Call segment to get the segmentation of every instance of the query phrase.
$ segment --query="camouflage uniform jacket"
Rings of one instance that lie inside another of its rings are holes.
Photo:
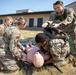
[[[64,9],[62,13],[52,12],[49,19],[50,21],[53,21],[54,24],[58,19],[61,22],[61,25],[60,28],[64,31],[68,33],[69,31],[72,31],[72,30],[74,31],[75,26],[74,23],[76,22],[76,14],[72,8],[66,8],[66,7]],[[68,30],[70,30],[68,31]]]
[[[19,31],[19,29],[14,26],[12,26],[7,28],[6,28],[3,35],[3,39],[5,46],[5,50],[6,52],[11,52],[11,54],[20,58],[21,56],[21,54],[18,49],[21,48],[19,49],[23,49],[23,47],[18,40],[20,39],[21,35]],[[9,51],[9,50],[10,50],[11,51]]]
[[[51,54],[54,60],[59,61],[59,60],[64,60],[66,56],[70,52],[70,47],[68,41],[66,41],[66,44],[65,41],[63,39],[50,39],[45,46],[43,47],[44,49],[45,50],[48,51]],[[64,43],[65,43],[65,44]]]
[[[1,24],[0,27],[0,48],[4,47],[3,46],[3,40],[2,39],[5,27],[4,24]]]

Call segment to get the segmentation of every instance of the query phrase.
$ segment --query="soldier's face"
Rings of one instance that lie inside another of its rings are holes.
[[[22,29],[26,27],[26,23],[19,25],[19,29]]]
[[[64,10],[64,6],[63,5],[57,4],[58,5],[53,5],[54,10],[59,13],[60,13]]]
[[[44,47],[45,46],[47,41],[42,42],[44,43],[38,43],[37,42],[38,46]]]
[[[11,19],[7,21],[6,20],[7,26],[11,26],[11,25],[13,22]]]

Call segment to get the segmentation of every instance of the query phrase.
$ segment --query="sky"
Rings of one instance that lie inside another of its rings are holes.
[[[16,13],[16,10],[29,9],[30,9],[36,12],[37,11],[46,11],[53,10],[53,5],[52,7],[53,3],[54,3],[58,0],[0,0],[0,15],[7,14],[12,14]],[[76,1],[76,0],[62,0],[64,4],[64,6]]]

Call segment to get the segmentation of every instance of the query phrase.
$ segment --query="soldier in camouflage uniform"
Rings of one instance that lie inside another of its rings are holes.
[[[3,34],[5,29],[10,26],[11,26],[13,22],[13,18],[11,16],[7,16],[6,18],[5,16],[4,23],[5,24],[0,24],[0,36],[1,38]]]
[[[69,44],[68,41],[65,42],[63,39],[60,39],[58,38],[58,39],[55,38],[54,40],[53,38],[50,38],[43,33],[40,33],[36,35],[35,40],[39,47],[43,48],[44,51],[42,51],[43,52],[46,51],[51,54],[50,55],[52,55],[52,58],[50,58],[49,60],[45,61],[45,64],[49,64],[49,63],[56,63],[57,64],[57,66],[63,66],[66,65],[68,62],[67,63],[66,56],[70,53],[70,47],[69,47]],[[41,49],[42,50],[42,49]],[[58,63],[58,64],[57,63]],[[59,65],[58,65],[59,64]]]
[[[16,57],[17,59],[21,59],[21,54],[18,49],[20,48],[21,49],[24,50],[25,48],[18,41],[20,38],[21,34],[20,34],[19,29],[21,29],[24,28],[26,26],[26,22],[25,19],[23,17],[21,17],[17,20],[17,23],[18,23],[18,28],[14,26],[10,26],[10,27],[8,27],[4,30],[3,37],[2,37],[2,42],[0,46],[0,50],[1,52],[0,52],[0,61],[2,64],[3,65],[3,71],[5,69],[5,70],[14,71],[18,70],[20,68],[17,66],[17,63],[14,57]],[[20,28],[18,29],[18,28]]]
[[[2,38],[3,36],[4,31],[7,27],[11,26],[13,22],[13,18],[11,16],[7,16],[6,18],[5,16],[4,23],[5,24],[1,24],[0,27],[0,55],[1,57],[2,53],[5,53],[1,51],[4,50],[2,48],[4,47]],[[0,62],[0,70],[2,68],[2,64]]]
[[[46,27],[46,26],[50,27],[51,26],[52,27],[59,28],[65,32],[72,38],[74,49],[74,51],[76,51],[76,47],[75,49],[76,44],[75,39],[76,41],[76,31],[75,33],[76,29],[76,25],[75,27],[76,23],[76,14],[72,8],[64,7],[63,2],[59,1],[58,1],[54,3],[53,6],[53,7],[55,11],[51,13],[49,21],[46,21],[42,26],[42,27]]]

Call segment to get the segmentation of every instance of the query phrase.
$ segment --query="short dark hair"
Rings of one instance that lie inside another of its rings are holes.
[[[63,2],[61,1],[57,1],[52,5],[57,5],[58,4],[63,5]]]
[[[38,33],[35,37],[36,44],[37,43],[43,43],[47,38],[47,36],[43,33]]]

